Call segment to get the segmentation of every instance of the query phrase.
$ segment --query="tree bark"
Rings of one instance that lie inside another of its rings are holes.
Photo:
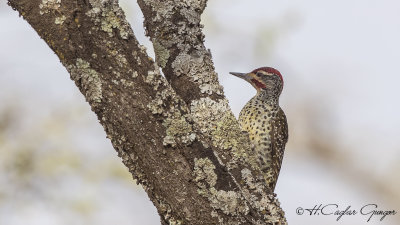
[[[287,224],[284,214],[275,196],[265,183],[253,155],[247,134],[242,133],[224,95],[213,66],[210,51],[205,48],[200,17],[206,5],[207,0],[171,0],[167,1],[147,0],[137,0],[145,17],[145,29],[155,48],[156,64],[147,54],[144,47],[139,44],[133,32],[116,0],[9,0],[8,3],[26,20],[57,55],[97,116],[113,146],[133,176],[143,187],[158,210],[162,224]],[[160,74],[160,67],[166,76]]]

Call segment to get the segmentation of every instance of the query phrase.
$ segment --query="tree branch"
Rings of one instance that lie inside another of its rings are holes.
[[[134,177],[143,186],[159,212],[162,224],[286,224],[283,212],[274,196],[265,184],[253,156],[247,136],[242,133],[229,107],[215,73],[210,54],[203,45],[203,35],[201,31],[200,16],[206,5],[206,0],[164,1],[138,0],[145,17],[145,25],[155,49],[157,65],[147,54],[144,47],[139,44],[116,0],[82,0],[72,1],[50,0],[9,0],[9,5],[19,12],[55,52],[98,117],[114,147]],[[167,79],[161,76],[157,63],[162,69]]]

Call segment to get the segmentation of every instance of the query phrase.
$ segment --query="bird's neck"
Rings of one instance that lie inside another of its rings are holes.
[[[264,91],[259,91],[255,97],[258,100],[270,105],[279,105],[279,93],[274,92],[267,90],[262,90]]]

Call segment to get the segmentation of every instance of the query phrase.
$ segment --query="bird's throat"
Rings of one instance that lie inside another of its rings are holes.
[[[255,96],[258,101],[261,101],[267,104],[272,106],[279,105],[279,95],[278,93],[273,91],[273,90],[264,89],[260,89],[262,90],[258,92],[256,96]]]

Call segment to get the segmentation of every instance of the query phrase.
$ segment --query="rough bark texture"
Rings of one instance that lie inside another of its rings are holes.
[[[253,156],[247,135],[242,133],[230,109],[214,70],[210,52],[204,47],[200,21],[200,17],[206,5],[206,0],[137,0],[145,16],[145,28],[154,46],[157,64],[148,56],[143,46],[138,43],[133,32],[116,0],[9,0],[9,5],[19,12],[55,52],[94,111],[117,152],[134,177],[144,188],[160,214],[162,224],[286,224],[284,214],[276,198],[265,184]],[[165,79],[160,73],[160,67],[165,75]]]

